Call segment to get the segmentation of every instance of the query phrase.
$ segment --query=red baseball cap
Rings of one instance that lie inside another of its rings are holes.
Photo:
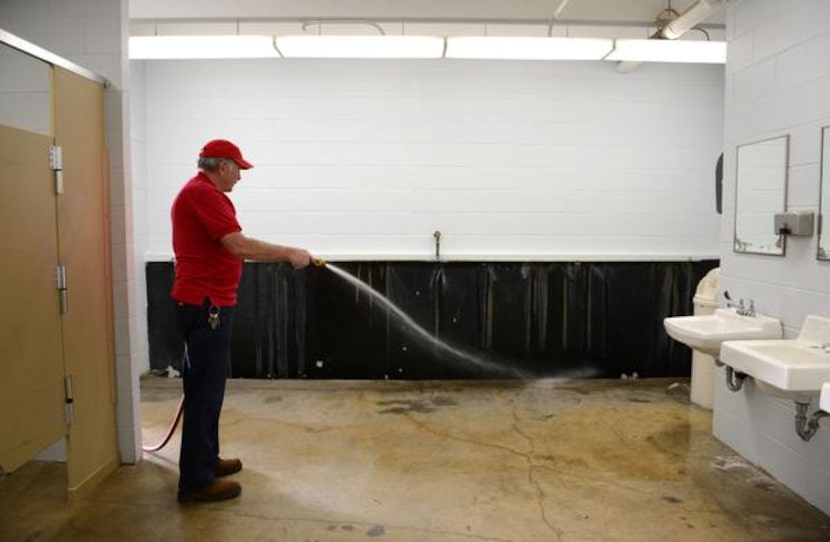
[[[229,141],[224,139],[215,139],[206,143],[199,154],[200,158],[221,158],[230,159],[237,163],[241,169],[249,169],[254,166],[243,158],[240,150],[236,145]]]

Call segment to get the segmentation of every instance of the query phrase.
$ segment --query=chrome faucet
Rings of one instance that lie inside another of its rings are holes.
[[[755,304],[754,300],[741,298],[737,300],[733,300],[728,291],[724,291],[724,296],[726,300],[726,308],[735,308],[738,315],[752,317],[756,316]]]

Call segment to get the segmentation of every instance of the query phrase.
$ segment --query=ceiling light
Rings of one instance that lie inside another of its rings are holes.
[[[256,58],[277,57],[278,55],[273,46],[273,40],[272,36],[250,35],[223,35],[215,36],[135,36],[129,38],[129,59],[211,59],[234,58]]]
[[[478,59],[516,59],[539,60],[595,60],[603,58],[614,47],[611,39],[568,38],[536,37],[449,37],[447,41],[446,57],[451,58]]]
[[[725,0],[698,0],[691,5],[683,14],[668,22],[660,31],[661,36],[668,39],[677,39],[706,19],[723,6]]]
[[[439,37],[423,36],[350,36],[298,35],[277,37],[274,40],[274,46],[280,55],[289,58],[293,57],[306,58],[441,58],[444,50],[444,39]]]
[[[707,63],[724,64],[726,60],[726,43],[711,41],[694,41],[655,39],[619,39],[614,41],[614,49],[606,56],[604,60],[619,61],[694,63]]]
[[[305,35],[287,36],[241,35],[135,36],[129,38],[129,59],[212,59],[294,57],[299,58],[433,58],[547,60],[583,60],[602,59],[615,61],[658,62],[726,63],[726,44],[722,42],[656,39],[609,39],[530,37],[486,37],[386,36]]]

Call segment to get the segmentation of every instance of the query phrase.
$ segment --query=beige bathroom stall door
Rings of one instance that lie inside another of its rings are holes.
[[[53,126],[56,145],[61,146],[64,187],[57,199],[58,247],[59,259],[66,269],[66,283],[68,294],[68,309],[62,316],[64,371],[72,383],[74,414],[67,441],[68,485],[70,496],[82,494],[85,489],[93,487],[120,465],[117,446],[115,405],[116,401],[114,340],[113,333],[108,167],[104,135],[104,102],[102,85],[55,66],[53,73]]]
[[[49,165],[51,137],[0,124],[0,185],[2,189],[0,200],[0,254],[4,255],[0,268],[0,297],[4,306],[0,311],[0,466],[4,471],[11,472],[65,435],[67,430],[64,420],[63,359],[59,300],[55,279],[55,269],[58,261],[56,203],[53,175]]]

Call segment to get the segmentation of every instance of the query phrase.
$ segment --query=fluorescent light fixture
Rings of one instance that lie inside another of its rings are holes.
[[[669,39],[677,39],[706,19],[723,6],[725,0],[698,0],[691,5],[684,13],[672,20],[662,28],[662,37]]]
[[[192,36],[135,36],[129,38],[129,59],[212,59],[235,58],[257,58],[278,57],[273,45],[273,40],[272,36],[254,35],[196,35]]]
[[[292,57],[301,58],[436,58],[546,60],[593,60],[602,59],[616,61],[655,62],[726,63],[726,44],[722,42],[656,39],[610,39],[531,37],[476,37],[394,36],[301,35],[291,36],[243,35],[194,35],[190,36],[135,36],[129,38],[129,59],[212,59]]]
[[[279,54],[288,58],[302,58],[441,58],[444,50],[444,39],[440,37],[424,36],[395,36],[379,35],[375,36],[297,35],[276,37],[274,41]]]
[[[726,60],[726,42],[655,39],[619,39],[614,41],[614,50],[606,56],[604,60],[619,61],[654,62],[697,63],[707,63],[724,64]]]
[[[447,41],[446,58],[482,59],[553,60],[597,60],[602,58],[613,49],[613,41],[609,39],[534,37],[449,37]]]

